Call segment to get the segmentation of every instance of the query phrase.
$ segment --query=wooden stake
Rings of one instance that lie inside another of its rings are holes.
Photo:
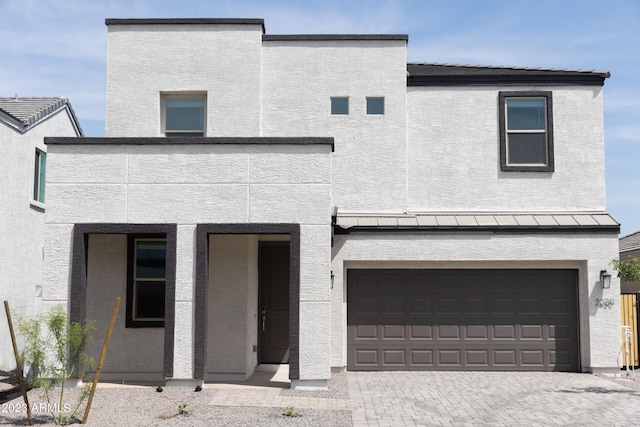
[[[95,374],[90,394],[88,400],[83,419],[82,424],[86,424],[88,417],[94,394],[99,378],[101,370],[112,333],[115,323],[116,318],[121,300],[121,298],[117,297],[113,311],[109,327],[103,346],[102,351]]]
[[[14,351],[16,361],[17,369],[17,373],[23,397],[26,407],[29,425],[33,425],[31,410],[29,403],[28,398],[25,382],[24,382],[22,365],[20,361],[20,357],[14,332],[12,321],[10,313],[9,304],[8,300],[5,300],[4,303],[5,309]]]

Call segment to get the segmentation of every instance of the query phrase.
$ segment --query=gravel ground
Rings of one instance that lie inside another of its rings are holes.
[[[284,408],[245,407],[221,407],[209,405],[217,389],[205,387],[201,392],[194,392],[192,388],[172,387],[165,387],[161,394],[151,387],[105,388],[96,389],[87,424],[89,426],[202,426],[206,425],[227,426],[352,426],[350,411],[315,410],[303,408],[295,410],[297,417],[283,416]],[[8,400],[0,399],[0,411],[0,426],[8,425],[23,426],[28,425],[27,417],[22,396],[17,393]],[[329,390],[320,392],[302,391],[283,389],[280,395],[339,399],[348,398],[346,373],[334,374],[329,384]],[[53,426],[51,414],[33,411],[34,426]],[[30,390],[29,395],[30,406],[44,402],[39,390]],[[72,403],[76,390],[65,393],[65,402]],[[180,415],[178,407],[186,403],[186,414]],[[81,420],[84,414],[84,405],[76,416]]]

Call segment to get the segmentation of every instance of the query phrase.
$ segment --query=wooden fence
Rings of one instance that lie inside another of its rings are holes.
[[[638,301],[639,303],[638,293],[630,293],[626,294],[621,294],[620,298],[621,310],[621,326],[631,326],[631,341],[629,351],[629,355],[626,354],[626,340],[624,328],[621,328],[622,342],[622,352],[621,354],[622,366],[639,366],[638,341]]]

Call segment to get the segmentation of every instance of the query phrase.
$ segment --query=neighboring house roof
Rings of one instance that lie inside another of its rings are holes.
[[[458,85],[527,84],[536,83],[540,84],[565,85],[603,85],[606,78],[610,77],[610,73],[605,71],[585,70],[555,69],[497,66],[427,63],[407,63],[408,86],[435,86]]]
[[[448,231],[509,232],[551,232],[555,231],[568,232],[619,232],[620,224],[607,213],[585,213],[563,214],[541,213],[519,214],[497,213],[458,214],[454,213],[438,213],[434,214],[362,216],[338,214],[334,220],[336,227],[335,233],[369,232],[376,231],[407,231],[414,232],[421,231],[430,232]]]
[[[16,97],[7,98],[0,98],[0,121],[5,123],[19,132],[24,133],[33,127],[46,120],[56,114],[61,110],[66,109],[69,113],[75,128],[79,136],[84,136],[78,120],[68,99],[63,97]]]
[[[640,231],[621,237],[619,240],[619,253],[634,251],[635,250],[640,250]]]

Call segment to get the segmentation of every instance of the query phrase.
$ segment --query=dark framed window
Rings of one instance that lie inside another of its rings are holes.
[[[366,97],[366,106],[367,114],[372,115],[385,115],[385,109],[384,107],[385,101],[384,97]]]
[[[38,202],[43,203],[45,202],[45,192],[46,170],[46,153],[36,148],[35,157],[34,176],[33,199]]]
[[[200,137],[205,136],[206,108],[206,98],[205,94],[164,94],[162,99],[163,103],[163,129],[165,136],[193,136]]]
[[[128,274],[126,327],[163,327],[165,316],[166,266],[166,237],[161,235],[128,235]]]
[[[502,171],[517,171],[554,172],[553,128],[552,91],[519,91],[517,92],[499,92],[499,101],[500,157]]]
[[[349,97],[331,97],[331,115],[349,115]]]

